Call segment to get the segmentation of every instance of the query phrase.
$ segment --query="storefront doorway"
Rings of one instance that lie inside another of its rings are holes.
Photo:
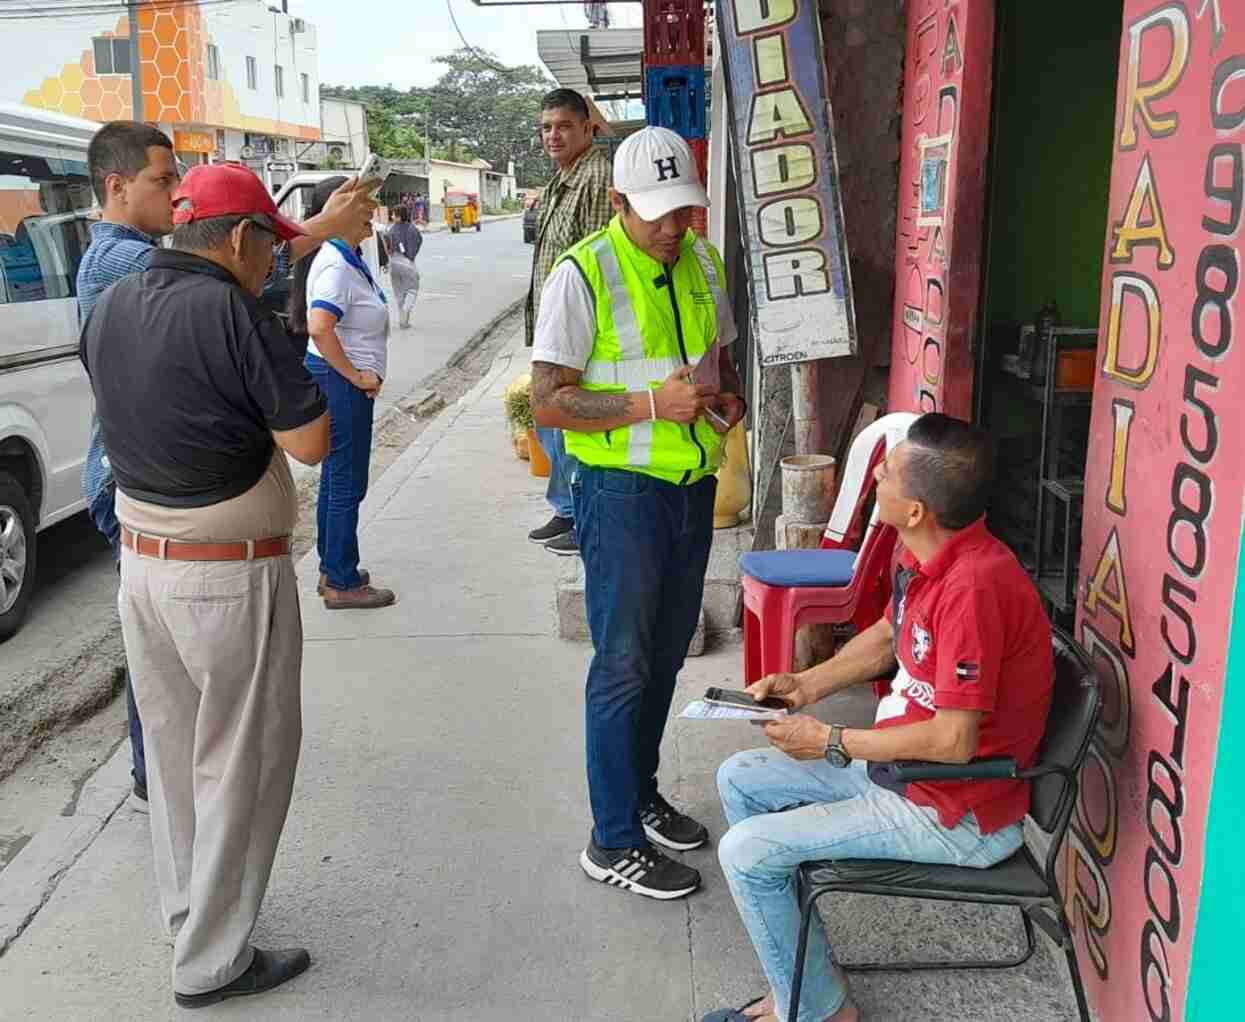
[[[974,417],[997,438],[998,480],[990,511],[990,528],[1010,545],[1037,580],[1053,619],[1068,626],[1074,613],[1084,485],[1111,171],[1113,130],[1123,14],[1121,0],[1086,5],[1082,0],[1050,0],[1040,5],[1003,2],[997,4],[992,117],[980,323],[975,342]]]

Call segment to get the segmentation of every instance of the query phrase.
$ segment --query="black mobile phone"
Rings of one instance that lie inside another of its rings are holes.
[[[771,697],[758,701],[753,698],[751,694],[740,691],[711,687],[706,690],[704,701],[711,704],[758,710],[758,709],[784,711],[789,709],[788,703],[778,697]]]

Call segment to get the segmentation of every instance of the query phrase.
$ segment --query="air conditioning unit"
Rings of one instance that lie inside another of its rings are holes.
[[[328,153],[330,157],[336,161],[342,161],[345,157],[345,147],[338,145],[333,145],[328,148]]]
[[[307,26],[305,20],[301,18],[293,18],[291,21],[291,29],[292,33],[297,34],[305,33],[307,30]]]

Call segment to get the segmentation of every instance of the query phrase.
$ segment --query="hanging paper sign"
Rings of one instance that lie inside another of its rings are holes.
[[[830,105],[828,100],[817,3],[812,0],[719,0],[717,20],[722,38],[731,129],[730,138],[737,173],[742,229],[748,255],[755,337],[762,367],[856,354],[857,338]]]

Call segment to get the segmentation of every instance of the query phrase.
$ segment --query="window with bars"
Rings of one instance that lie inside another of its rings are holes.
[[[274,65],[274,77],[275,95],[279,98],[284,97],[284,71],[282,65]]]
[[[126,38],[95,38],[93,42],[95,69],[97,75],[130,74],[131,69],[130,52],[130,41]]]
[[[219,81],[221,76],[220,69],[220,59],[218,47],[210,43],[207,48],[207,78],[214,81]]]
[[[249,56],[246,59],[246,69],[247,85],[250,90],[257,90],[258,84],[258,68],[256,58]]]

